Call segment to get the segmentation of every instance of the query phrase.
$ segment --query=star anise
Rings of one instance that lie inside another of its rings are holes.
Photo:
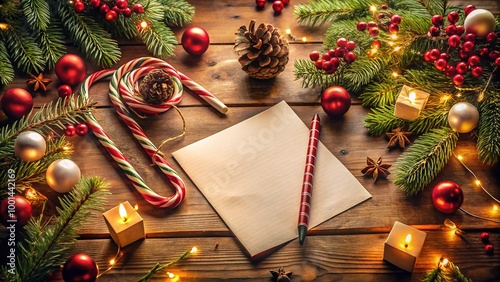
[[[394,129],[389,133],[386,133],[386,136],[390,139],[387,145],[388,148],[391,148],[397,145],[401,148],[405,148],[406,144],[410,144],[411,143],[409,139],[408,140],[408,136],[412,135],[412,132],[408,132],[403,130],[403,129],[399,127]]]
[[[362,174],[370,176],[371,175],[374,180],[374,182],[379,178],[377,177],[381,176],[385,178],[391,173],[387,170],[392,166],[389,164],[383,164],[382,161],[382,157],[378,158],[377,162],[374,162],[371,158],[367,157],[367,166],[361,170]]]
[[[291,280],[292,272],[286,272],[283,267],[281,267],[277,270],[279,271],[270,271],[273,277],[273,281],[280,282],[290,282]]]
[[[50,79],[46,78],[43,77],[43,73],[41,73],[37,76],[30,74],[31,79],[27,80],[26,83],[28,85],[33,85],[33,90],[36,91],[41,90],[39,91],[45,92],[47,89],[47,85],[51,83],[52,82]]]

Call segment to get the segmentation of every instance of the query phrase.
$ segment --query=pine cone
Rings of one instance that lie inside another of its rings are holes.
[[[260,24],[256,31],[255,26],[256,21],[252,20],[249,25],[248,30],[246,26],[241,26],[236,34],[235,44],[234,48],[238,55],[240,55],[239,61],[244,71],[248,73],[251,77],[259,79],[267,79],[275,77],[283,71],[288,61],[289,47],[288,41],[281,36],[279,29],[275,28],[270,24]]]
[[[152,71],[145,75],[139,86],[139,91],[143,99],[147,102],[151,104],[160,104],[168,100],[173,97],[175,89],[173,82],[169,74],[165,70],[157,69]]]

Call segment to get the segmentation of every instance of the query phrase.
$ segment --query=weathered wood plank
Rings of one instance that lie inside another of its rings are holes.
[[[101,277],[99,281],[136,281],[157,263],[167,263],[195,245],[199,251],[177,264],[156,275],[152,281],[165,281],[167,270],[179,276],[181,281],[218,281],[222,279],[244,281],[269,281],[271,276],[269,271],[282,267],[293,272],[294,281],[420,281],[426,271],[434,268],[442,254],[459,267],[462,273],[475,281],[492,281],[500,279],[499,267],[500,259],[498,255],[490,256],[486,255],[478,231],[466,234],[466,242],[450,231],[431,231],[427,233],[427,238],[413,274],[401,270],[383,260],[383,245],[389,233],[371,234],[323,236],[309,236],[301,248],[296,239],[286,244],[264,260],[251,262],[234,238],[226,237],[205,237],[148,239],[142,240],[122,249],[124,255],[121,261],[107,274]],[[103,270],[116,251],[116,246],[110,238],[100,240],[79,240],[70,253],[84,252],[93,257]],[[500,241],[499,232],[491,232],[492,245],[498,245]],[[54,280],[61,276],[55,275]]]

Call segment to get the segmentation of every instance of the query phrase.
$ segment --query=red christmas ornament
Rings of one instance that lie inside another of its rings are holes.
[[[481,241],[484,243],[488,243],[489,241],[489,233],[485,232],[482,232],[480,235]]]
[[[260,8],[264,8],[266,3],[266,0],[255,0],[256,4],[257,7]]]
[[[277,13],[281,13],[284,8],[284,5],[282,1],[274,1],[272,5],[272,7],[276,14]]]
[[[65,136],[70,137],[72,137],[76,135],[76,129],[74,125],[68,124],[70,125],[67,125],[64,132],[65,132]]]
[[[70,96],[73,92],[71,86],[65,84],[58,87],[58,96],[62,98],[65,98]]]
[[[344,115],[349,109],[351,105],[351,98],[347,90],[340,86],[332,86],[324,90],[322,94],[321,99],[321,104],[323,109],[329,116],[334,117],[340,117]]]
[[[87,124],[83,123],[79,124],[75,127],[76,134],[80,136],[84,136],[88,132],[88,128]]]
[[[25,198],[17,195],[13,197],[8,197],[3,200],[0,204],[0,213],[5,221],[9,220],[17,220],[17,224],[24,226],[28,222],[32,215],[32,207],[30,202]]]
[[[24,89],[20,88],[12,88],[7,90],[0,99],[1,108],[7,117],[17,120],[30,113],[33,107],[33,99],[30,93]]]
[[[492,244],[487,244],[484,249],[485,249],[486,254],[491,255],[493,255],[494,251],[494,248]]]
[[[191,27],[185,30],[183,34],[181,39],[181,43],[183,47],[186,52],[192,55],[202,55],[208,48],[210,43],[210,39],[208,34],[203,28],[197,27]]]
[[[65,263],[62,270],[62,275],[65,282],[92,282],[96,281],[98,273],[98,267],[94,260],[89,256],[85,254],[76,254],[70,257]]]
[[[67,84],[71,86],[77,85],[82,82],[85,77],[87,73],[86,65],[83,59],[77,55],[73,54],[66,54],[61,57],[55,64],[55,72],[58,78],[63,84]]]
[[[432,200],[434,207],[438,210],[443,213],[449,214],[453,213],[458,210],[461,206],[463,202],[464,198],[462,190],[459,185],[451,181],[444,181],[439,183],[433,188],[432,195]]]

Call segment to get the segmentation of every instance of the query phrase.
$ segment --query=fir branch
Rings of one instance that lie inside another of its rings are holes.
[[[409,128],[410,131],[415,134],[420,134],[425,133],[429,131],[434,128],[438,128],[446,126],[448,123],[448,114],[450,107],[449,103],[445,103],[433,108],[426,109],[420,114],[418,118],[410,123]]]
[[[176,259],[168,263],[162,265],[158,263],[145,275],[138,280],[138,282],[147,282],[154,274],[163,269],[175,264],[179,262],[191,254],[196,252],[196,248],[192,248],[191,250],[187,250]]]
[[[40,44],[44,57],[46,61],[46,68],[50,69],[54,68],[55,64],[60,57],[64,55],[66,51],[66,47],[64,39],[64,32],[60,22],[53,19],[46,30],[40,30],[39,32],[35,32],[35,36]]]
[[[317,0],[312,2],[309,4],[301,4],[295,5],[294,12],[298,22],[301,24],[313,26],[335,21],[337,18],[350,17],[359,17],[366,16],[369,10],[368,8],[375,3],[365,0],[338,1],[324,0]]]
[[[32,30],[40,30],[42,31],[47,29],[49,25],[50,19],[50,11],[48,2],[45,0],[22,0],[21,3],[24,15],[27,22],[30,26]]]
[[[317,69],[313,61],[303,59],[299,59],[294,61],[294,72],[295,80],[302,79],[302,87],[306,88],[309,87],[318,87],[324,89],[332,85],[340,85],[341,78],[338,74],[326,74],[322,71]]]
[[[370,135],[381,135],[385,133],[390,131],[395,128],[404,126],[405,122],[403,119],[394,116],[394,105],[387,105],[385,106],[372,109],[370,113],[368,113],[364,120],[364,127],[367,128]]]
[[[480,161],[489,165],[494,165],[498,163],[500,158],[500,142],[499,144],[500,136],[500,92],[494,92],[496,93],[491,93],[490,99],[487,100],[479,105],[480,116],[479,121],[479,128],[477,145],[478,155]]]
[[[44,68],[44,61],[42,51],[36,43],[34,38],[25,30],[12,22],[9,22],[10,28],[5,31],[6,44],[11,60],[16,63],[17,67],[26,73],[40,73]]]
[[[174,34],[169,28],[165,26],[161,23],[150,23],[150,26],[140,31],[140,36],[150,52],[152,52],[155,56],[162,57],[169,56],[173,54],[174,47],[177,42]]]
[[[57,267],[64,262],[63,253],[73,245],[76,240],[77,234],[77,229],[85,223],[88,218],[95,215],[90,211],[95,210],[101,211],[105,201],[104,196],[109,194],[107,190],[108,185],[95,176],[94,178],[82,178],[72,191],[68,194],[59,198],[61,208],[57,206],[57,211],[59,215],[53,225],[48,225],[41,216],[38,220],[31,219],[25,227],[26,239],[18,244],[17,263],[16,268],[17,272],[14,276],[7,272],[6,267],[2,265],[2,274],[7,281],[44,281],[51,272]]]
[[[394,182],[400,189],[408,195],[415,195],[433,180],[446,164],[453,150],[456,146],[458,138],[458,134],[449,127],[443,127],[438,129],[434,129],[418,138],[411,147],[398,158],[395,164],[397,170]]]
[[[47,148],[44,157],[37,161],[31,162],[24,162],[17,158],[13,154],[13,142],[11,142],[5,147],[9,149],[10,154],[4,154],[6,153],[2,147],[2,155],[0,159],[0,196],[4,196],[8,192],[7,187],[7,183],[10,181],[7,173],[9,169],[13,169],[16,171],[15,176],[16,189],[21,192],[33,183],[41,183],[45,182],[45,173],[50,164],[56,160],[69,158],[73,151],[71,143],[63,137],[55,139],[51,139],[47,141]]]
[[[394,105],[398,96],[400,92],[401,86],[397,82],[392,79],[387,78],[384,82],[369,84],[359,96],[359,97],[363,102],[363,106],[370,107],[382,107],[388,105]]]
[[[7,84],[14,79],[14,70],[11,62],[9,58],[9,54],[5,45],[5,42],[2,40],[0,40],[0,84]]]
[[[163,7],[165,16],[164,21],[167,26],[176,26],[180,27],[187,23],[191,22],[195,14],[195,7],[185,1],[173,0],[159,0]]]
[[[77,96],[70,100],[64,99],[59,99],[53,102],[43,105],[35,114],[25,116],[11,125],[0,128],[0,148],[6,144],[6,142],[14,138],[21,132],[27,130],[34,130],[44,134],[53,133],[56,128],[64,129],[67,124],[74,124],[86,119],[85,115],[90,113],[93,103],[91,100],[82,96]]]
[[[461,273],[459,268],[453,263],[446,260],[445,264],[444,261],[442,257],[436,268],[431,270],[426,273],[421,281],[424,282],[472,282],[472,280],[468,278]]]
[[[379,57],[375,59],[371,59],[367,57],[358,57],[358,59],[350,65],[342,75],[343,80],[341,83],[342,86],[348,90],[356,93],[360,91],[364,86],[377,79],[377,78],[383,71],[387,69],[388,62],[385,58]]]
[[[117,63],[121,56],[121,52],[116,40],[112,39],[110,34],[100,26],[97,23],[93,18],[82,15],[78,15],[65,1],[57,1],[58,9],[58,14],[68,33],[77,46],[82,54],[98,65],[104,67],[109,67]]]

